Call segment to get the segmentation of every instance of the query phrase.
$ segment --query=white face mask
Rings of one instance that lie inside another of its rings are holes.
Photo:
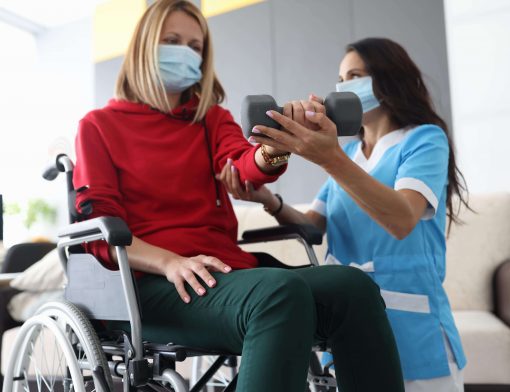
[[[202,78],[202,74],[200,67],[202,60],[201,56],[186,45],[174,45],[160,44],[158,48],[158,58],[160,75],[164,83],[166,90],[171,93],[178,93],[183,91],[195,84]]]
[[[372,77],[366,76],[335,84],[336,86],[336,92],[351,92],[356,94],[360,99],[362,105],[363,113],[365,113],[376,108],[380,106],[380,102],[375,96],[373,92],[372,83]]]

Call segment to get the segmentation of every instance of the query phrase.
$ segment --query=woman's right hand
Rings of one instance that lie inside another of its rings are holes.
[[[215,271],[224,273],[228,273],[233,269],[215,257],[202,255],[191,257],[174,258],[165,265],[165,275],[168,281],[174,284],[179,295],[186,304],[192,300],[185,287],[187,282],[200,297],[206,294],[206,290],[203,285],[198,279],[199,277],[210,288],[215,287],[216,281],[209,271]]]
[[[272,192],[267,187],[263,186],[255,190],[253,185],[249,181],[245,181],[244,185],[242,185],[239,177],[239,173],[236,167],[232,164],[232,160],[228,159],[220,174],[216,175],[216,179],[222,182],[227,190],[232,196],[234,199],[254,202],[265,204],[271,200],[273,196]]]

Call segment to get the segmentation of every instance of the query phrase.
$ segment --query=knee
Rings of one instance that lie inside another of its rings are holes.
[[[338,299],[342,298],[349,302],[349,304],[357,308],[369,306],[373,308],[377,308],[384,309],[384,302],[380,294],[379,286],[364,272],[357,268],[352,267],[334,266],[324,266],[331,269],[323,276],[327,277],[324,283],[324,289],[328,291],[328,295]]]
[[[303,320],[313,320],[315,312],[315,304],[313,294],[309,286],[306,281],[296,274],[288,270],[271,269],[263,278],[260,289],[256,295],[258,295],[257,306],[260,311],[269,311],[274,314],[287,315],[286,317],[292,317],[295,315]]]
[[[311,289],[304,279],[291,271],[282,269],[272,269],[264,279],[263,283],[267,290],[267,294],[272,300],[279,299],[289,303],[296,303],[305,306],[313,303],[313,295]]]

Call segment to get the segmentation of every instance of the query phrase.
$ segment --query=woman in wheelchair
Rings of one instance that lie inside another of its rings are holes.
[[[90,112],[81,120],[76,139],[76,164],[73,181],[76,189],[81,189],[77,196],[77,207],[91,201],[94,209],[89,217],[116,216],[126,221],[133,234],[133,243],[127,249],[130,266],[136,270],[144,338],[156,342],[169,342],[224,351],[243,356],[237,384],[237,391],[304,391],[311,348],[321,342],[331,348],[342,391],[402,391],[403,387],[398,353],[377,285],[360,270],[339,266],[293,269],[257,267],[260,260],[237,246],[237,223],[227,191],[215,177],[228,161],[241,178],[258,186],[276,180],[286,169],[287,152],[268,146],[253,146],[245,140],[240,129],[228,111],[219,106],[224,97],[224,91],[214,72],[211,38],[205,18],[190,1],[160,0],[150,6],[137,26],[118,78],[115,96],[104,108]],[[87,244],[87,249],[111,269],[116,269],[116,255],[103,241]]]

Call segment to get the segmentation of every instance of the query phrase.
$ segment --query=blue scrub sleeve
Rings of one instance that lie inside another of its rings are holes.
[[[412,130],[404,142],[402,153],[402,160],[398,169],[394,187],[396,190],[405,189],[410,189],[418,192],[423,195],[430,205],[422,219],[431,219],[435,214],[438,207],[439,201],[446,189],[447,181],[449,153],[449,149],[448,140],[444,131],[439,127],[435,125],[423,125]]]
[[[318,213],[323,216],[326,216],[327,208],[326,210],[328,195],[330,187],[331,178],[328,178],[328,179],[322,186],[311,205],[311,210],[312,210]]]

